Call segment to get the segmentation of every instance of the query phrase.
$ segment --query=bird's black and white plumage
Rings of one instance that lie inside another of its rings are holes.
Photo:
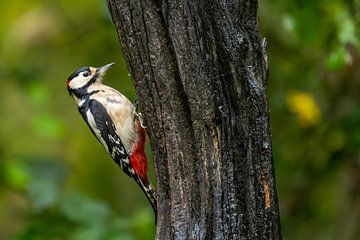
[[[113,64],[108,64],[100,68],[86,67],[81,67],[71,74],[67,80],[67,88],[70,94],[74,99],[78,107],[80,113],[92,132],[105,148],[112,158],[128,176],[132,177],[138,184],[144,192],[149,200],[156,214],[156,209],[157,211],[155,192],[149,180],[147,173],[147,161],[144,148],[146,138],[146,134],[143,128],[133,105],[123,94],[112,88],[102,84],[102,79],[105,73]]]

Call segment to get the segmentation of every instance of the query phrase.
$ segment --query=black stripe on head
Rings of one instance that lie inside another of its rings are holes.
[[[78,69],[74,72],[68,77],[68,81],[70,81],[74,78],[78,76],[81,72],[90,71],[90,67],[85,66],[87,67],[82,67]]]

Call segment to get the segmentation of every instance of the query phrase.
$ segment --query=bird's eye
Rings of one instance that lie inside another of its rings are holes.
[[[85,77],[89,76],[90,74],[88,71],[86,72],[84,72],[83,75]]]

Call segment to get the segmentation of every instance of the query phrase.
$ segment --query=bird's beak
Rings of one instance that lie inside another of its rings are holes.
[[[106,71],[110,69],[110,67],[115,63],[112,63],[96,68],[96,76],[97,74],[100,79],[99,80],[101,80],[101,78],[105,75]]]

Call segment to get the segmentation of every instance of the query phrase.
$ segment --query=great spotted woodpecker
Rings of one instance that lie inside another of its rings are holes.
[[[141,188],[150,202],[156,217],[157,209],[157,205],[155,191],[150,182],[147,173],[147,160],[144,147],[145,146],[146,134],[145,130],[133,104],[122,94],[116,90],[101,83],[105,72],[114,64],[112,63],[98,68],[90,67],[82,67],[78,69],[69,76],[67,80],[67,88],[69,93],[74,99],[78,107],[80,113],[90,129],[112,158],[128,176],[132,177]]]

